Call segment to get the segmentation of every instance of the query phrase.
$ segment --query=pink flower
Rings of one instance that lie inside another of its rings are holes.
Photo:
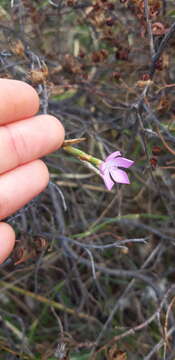
[[[134,161],[121,157],[121,152],[117,151],[109,155],[104,162],[103,162],[99,165],[100,173],[108,190],[111,190],[115,182],[117,183],[130,184],[130,182],[128,176],[126,172],[120,169],[120,167],[123,168],[128,168],[133,165]]]

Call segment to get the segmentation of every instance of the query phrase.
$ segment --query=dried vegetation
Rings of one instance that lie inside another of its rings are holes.
[[[51,180],[47,190],[30,204],[8,220],[15,227],[18,239],[16,248],[10,259],[0,269],[1,285],[0,304],[0,358],[4,360],[24,359],[29,360],[69,360],[104,359],[108,360],[175,359],[174,279],[175,227],[174,221],[175,201],[175,107],[174,103],[175,87],[175,20],[174,0],[47,0],[43,1],[25,0],[3,1],[0,6],[0,76],[27,81],[37,89],[41,100],[41,112],[54,114],[64,123],[67,138],[85,137],[86,141],[80,144],[81,149],[102,159],[111,152],[118,150],[136,162],[130,173],[131,186],[122,185],[109,192],[105,189],[101,179],[78,161],[60,150],[45,159],[50,170]]]

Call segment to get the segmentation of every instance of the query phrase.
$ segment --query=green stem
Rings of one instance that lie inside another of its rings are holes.
[[[99,159],[94,157],[79,149],[71,146],[64,146],[63,148],[64,150],[77,158],[81,159],[79,160],[84,160],[89,162],[97,167],[102,163],[102,160]]]
[[[86,231],[72,236],[74,238],[82,239],[91,235],[104,228],[108,225],[115,223],[117,223],[124,219],[133,220],[138,220],[146,218],[156,220],[166,221],[170,218],[169,217],[165,215],[153,214],[129,214],[127,215],[119,216],[112,218],[107,219],[103,221],[103,222],[99,224],[94,226],[90,226],[89,230]]]
[[[63,304],[50,299],[38,294],[33,293],[33,292],[14,285],[12,283],[8,283],[4,281],[0,281],[0,284],[1,292],[6,289],[8,290],[8,289],[13,291],[16,293],[32,298],[37,301],[48,305],[54,307],[54,308],[59,310],[70,314],[77,317],[84,319],[88,321],[97,322],[97,319],[94,317],[88,314],[81,312],[77,311],[77,309],[70,308]]]

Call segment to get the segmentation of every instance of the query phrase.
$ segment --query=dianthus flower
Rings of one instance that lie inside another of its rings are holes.
[[[120,169],[121,168],[128,168],[133,165],[134,161],[122,157],[120,152],[116,151],[111,154],[99,165],[100,173],[108,190],[111,190],[115,182],[116,183],[130,184],[130,182],[128,176],[126,172]]]

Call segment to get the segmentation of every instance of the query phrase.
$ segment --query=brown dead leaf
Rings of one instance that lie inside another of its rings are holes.
[[[107,355],[107,360],[127,360],[127,356],[126,352],[121,351],[117,349],[117,345],[114,345],[108,350]]]

